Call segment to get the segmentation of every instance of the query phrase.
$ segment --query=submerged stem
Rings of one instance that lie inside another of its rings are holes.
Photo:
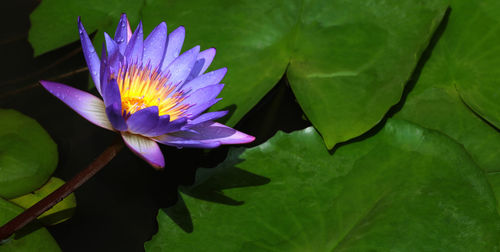
[[[123,148],[123,143],[121,140],[114,143],[101,153],[99,157],[92,162],[89,166],[63,185],[37,203],[20,214],[0,228],[0,242],[5,240],[17,231],[51,208],[70,194],[87,181],[99,171],[114,158],[119,151]]]

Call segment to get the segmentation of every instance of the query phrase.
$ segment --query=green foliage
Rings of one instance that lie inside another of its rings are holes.
[[[20,231],[4,244],[0,244],[0,252],[9,252],[13,251],[18,252],[30,252],[37,251],[56,252],[61,250],[55,241],[47,230],[36,223],[32,223],[23,231],[25,232]],[[24,210],[20,207],[1,198],[0,199],[0,226],[6,223]]]
[[[50,177],[57,165],[58,155],[56,145],[44,129],[34,120],[14,110],[6,110],[0,109],[0,196],[7,199],[20,196],[31,192],[43,185]]]
[[[175,209],[160,210],[158,217],[159,232],[146,246],[147,251],[333,251],[492,251],[499,249],[500,219],[495,210],[495,199],[484,175],[461,145],[441,133],[423,128],[405,121],[389,120],[381,132],[370,139],[339,147],[332,156],[321,144],[321,137],[311,128],[289,134],[279,133],[264,144],[250,149],[234,149],[224,163],[213,169],[203,169],[197,178],[197,184],[186,190]],[[228,199],[234,199],[233,205],[228,205]],[[182,211],[182,204],[186,205],[188,210]]]
[[[500,32],[495,31],[500,27],[500,16],[492,13],[500,13],[500,6],[496,0],[478,1],[453,1],[449,18],[445,30],[433,50],[430,58],[426,63],[414,88],[409,94],[406,102],[402,109],[396,116],[416,123],[427,128],[438,130],[446,134],[462,144],[481,168],[490,175],[492,185],[500,199],[500,185],[498,174],[500,170],[500,135],[498,130],[484,122],[477,114],[499,127],[497,114],[500,107],[500,52],[499,48]],[[498,208],[500,212],[500,200],[498,200]]]

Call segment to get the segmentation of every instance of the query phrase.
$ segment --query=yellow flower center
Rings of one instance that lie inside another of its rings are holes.
[[[168,78],[157,70],[152,70],[147,66],[143,66],[139,67],[135,65],[121,67],[116,77],[120,91],[122,103],[122,114],[126,117],[142,109],[153,106],[157,106],[159,111],[159,116],[166,115],[170,115],[170,120],[174,120],[185,115],[186,111],[191,105],[179,105],[185,98],[183,91],[175,91],[175,85],[167,84]]]

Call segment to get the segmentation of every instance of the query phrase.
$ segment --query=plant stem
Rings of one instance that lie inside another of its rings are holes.
[[[1,227],[0,228],[0,241],[4,241],[17,231],[51,208],[66,197],[91,178],[115,157],[118,152],[123,148],[123,142],[121,140],[116,142],[110,146],[96,159],[85,169],[79,173],[74,177],[56,190],[35,204]]]

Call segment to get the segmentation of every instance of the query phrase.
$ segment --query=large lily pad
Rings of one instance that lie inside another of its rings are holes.
[[[500,5],[495,0],[477,1],[458,0],[453,2],[446,29],[437,43],[429,59],[426,63],[414,88],[410,93],[405,104],[402,109],[396,116],[416,123],[427,128],[438,130],[448,135],[463,145],[480,167],[489,173],[498,173],[500,169],[500,135],[498,131],[476,115],[481,115],[495,124],[495,106],[500,105],[500,99],[490,99],[486,97],[500,96],[500,86],[496,80],[500,80],[500,74],[498,66],[494,61],[500,59],[500,50],[495,50],[498,46],[498,39],[489,30],[500,26],[500,16],[491,13],[500,13]],[[499,179],[489,179],[498,196],[500,196],[500,186]],[[470,108],[474,109],[477,114],[473,113]],[[500,213],[500,197],[498,207]],[[495,178],[494,174],[488,178]],[[488,27],[488,32],[484,30]]]
[[[447,6],[447,1],[325,1],[321,4],[316,1],[304,1],[304,10],[296,36],[295,51],[291,59],[287,76],[299,103],[309,119],[322,135],[328,148],[332,148],[336,143],[345,141],[360,135],[368,130],[381,120],[389,108],[400,100],[403,89],[428,41],[441,20]]]
[[[7,198],[17,197],[31,192],[43,185],[50,177],[57,165],[58,157],[57,146],[45,130],[34,120],[14,110],[0,110],[0,197]]]
[[[35,251],[54,252],[61,251],[61,250],[54,239],[46,229],[36,225],[37,224],[30,224],[32,225],[27,227],[31,230],[22,230],[15,235],[3,244],[0,244],[0,252],[9,252],[13,251],[20,252],[31,252]],[[3,225],[11,219],[23,211],[23,209],[5,200],[0,198],[0,225]]]
[[[416,1],[347,1],[343,0],[243,1],[220,0],[216,1],[160,1],[156,0],[146,1],[142,8],[141,1],[120,3],[94,4],[82,1],[44,0],[31,17],[33,27],[30,32],[30,41],[38,54],[58,47],[78,37],[74,23],[77,15],[81,15],[89,32],[98,29],[96,49],[100,49],[102,40],[101,31],[111,32],[120,12],[131,10],[132,22],[139,15],[143,19],[146,33],[161,21],[167,21],[170,30],[182,24],[187,29],[185,49],[201,43],[202,48],[217,47],[217,56],[212,69],[223,66],[229,67],[229,71],[224,81],[227,85],[221,94],[224,99],[214,106],[214,110],[228,107],[235,110],[227,124],[234,125],[271,89],[289,68],[288,78],[298,100],[310,120],[320,131],[328,148],[364,133],[380,121],[389,108],[399,100],[404,86],[435,28],[444,14],[448,0]],[[114,22],[110,21],[112,14],[116,14]],[[58,29],[46,29],[54,26]]]
[[[264,144],[250,149],[235,149],[224,163],[212,170],[201,170],[194,187],[186,189],[181,201],[174,208],[158,211],[159,232],[145,246],[147,251],[342,251],[493,251],[499,248],[500,220],[495,208],[495,199],[484,175],[461,145],[441,133],[423,128],[407,122],[393,119],[388,121],[382,131],[369,139],[340,147],[333,155],[323,148],[321,137],[311,128],[289,134],[279,133]]]

